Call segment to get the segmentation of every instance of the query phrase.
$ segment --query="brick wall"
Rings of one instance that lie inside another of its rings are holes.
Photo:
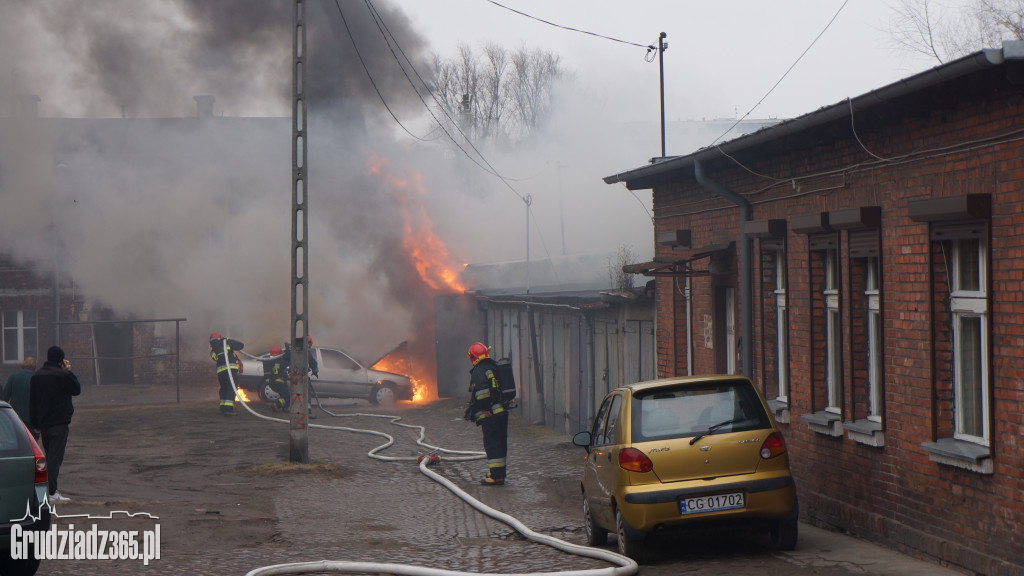
[[[1024,276],[1024,144],[1009,135],[996,145],[983,141],[1024,128],[1024,107],[1020,90],[1005,87],[940,108],[924,101],[913,118],[872,121],[867,115],[858,120],[859,144],[850,134],[848,117],[804,137],[785,137],[759,153],[737,158],[746,169],[726,160],[707,163],[704,171],[721,186],[744,195],[753,205],[753,220],[788,219],[793,215],[865,206],[881,206],[881,307],[883,347],[883,446],[815,432],[798,416],[823,409],[825,398],[822,268],[805,235],[788,231],[786,243],[791,418],[785,429],[805,520],[846,530],[906,552],[984,574],[1019,574],[1024,566],[1024,454]],[[942,247],[929,239],[929,225],[908,218],[909,201],[976,193],[992,195],[989,298],[990,446],[993,472],[985,473],[932,460],[921,445],[954,435],[949,301]],[[686,346],[692,345],[695,374],[715,371],[714,288],[730,275],[692,277],[692,342],[687,343],[683,279],[657,278],[658,366],[661,376],[686,374]],[[848,232],[839,235],[842,386],[842,421],[861,420],[867,413],[865,261],[848,257]],[[655,232],[689,229],[694,247],[712,244],[723,230],[739,241],[739,208],[700,189],[690,174],[654,190]],[[761,253],[757,240],[753,244],[754,307],[754,378],[770,399],[777,395],[773,255]],[[656,245],[656,256],[671,257],[673,249]],[[738,297],[735,315],[738,324],[742,314]],[[739,275],[737,256],[730,273]]]

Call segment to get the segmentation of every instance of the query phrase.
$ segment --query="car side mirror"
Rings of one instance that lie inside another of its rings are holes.
[[[592,437],[589,431],[583,431],[585,432],[580,432],[573,436],[572,440],[574,445],[582,447],[586,449],[589,454]]]

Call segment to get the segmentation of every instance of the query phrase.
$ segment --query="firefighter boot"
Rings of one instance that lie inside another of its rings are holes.
[[[502,485],[506,482],[503,478],[501,479],[493,478],[489,472],[480,482],[481,484],[487,486],[498,486]]]

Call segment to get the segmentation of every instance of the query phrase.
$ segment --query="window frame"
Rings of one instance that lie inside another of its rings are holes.
[[[841,364],[842,345],[841,320],[841,315],[839,307],[839,273],[838,250],[832,248],[825,250],[825,286],[823,292],[825,302],[826,340],[826,385],[827,399],[825,411],[830,413],[841,414],[842,394],[841,385],[842,381]]]
[[[776,308],[776,350],[777,356],[776,363],[778,391],[777,401],[788,404],[790,381],[788,356],[789,350],[788,327],[788,314],[786,284],[787,274],[785,268],[786,261],[784,249],[776,249],[775,254],[776,262],[775,287],[774,291]]]
[[[988,363],[990,358],[989,343],[988,295],[987,291],[988,273],[987,239],[978,237],[951,240],[950,269],[950,312],[952,319],[953,354],[954,438],[987,446],[990,442],[991,407],[990,403],[991,383]],[[963,320],[978,319],[977,364],[977,385],[965,382],[965,357],[970,351],[965,349]],[[966,243],[976,243],[971,252],[976,251],[978,277],[974,279],[979,289],[961,289],[961,274]],[[981,436],[967,430],[967,409],[969,405],[966,398],[968,385],[971,389],[972,402],[980,403],[981,421]]]
[[[21,363],[25,358],[34,354],[38,357],[39,319],[38,310],[3,310],[0,314],[0,337],[4,364],[12,365]],[[12,358],[8,357],[8,339],[12,334],[15,339],[16,357]],[[35,325],[28,326],[25,320],[26,312],[31,313]],[[15,314],[15,324],[8,325],[8,314]],[[29,338],[30,331],[33,346],[26,347],[26,342]],[[30,351],[33,347],[35,352]]]
[[[866,258],[866,274],[865,295],[867,302],[867,327],[868,379],[868,420],[879,423],[882,421],[884,372],[883,370],[884,354],[882,347],[882,332],[883,328],[881,314],[881,284],[880,280],[881,270],[880,258],[876,256]]]

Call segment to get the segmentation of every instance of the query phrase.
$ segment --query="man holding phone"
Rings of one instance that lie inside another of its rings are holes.
[[[32,428],[39,431],[47,460],[50,503],[70,500],[58,492],[58,475],[64,456],[68,438],[69,426],[74,411],[72,397],[81,394],[80,382],[71,370],[71,364],[65,357],[64,351],[59,346],[51,346],[47,353],[47,359],[43,366],[34,373],[31,379],[30,404],[30,417]]]

